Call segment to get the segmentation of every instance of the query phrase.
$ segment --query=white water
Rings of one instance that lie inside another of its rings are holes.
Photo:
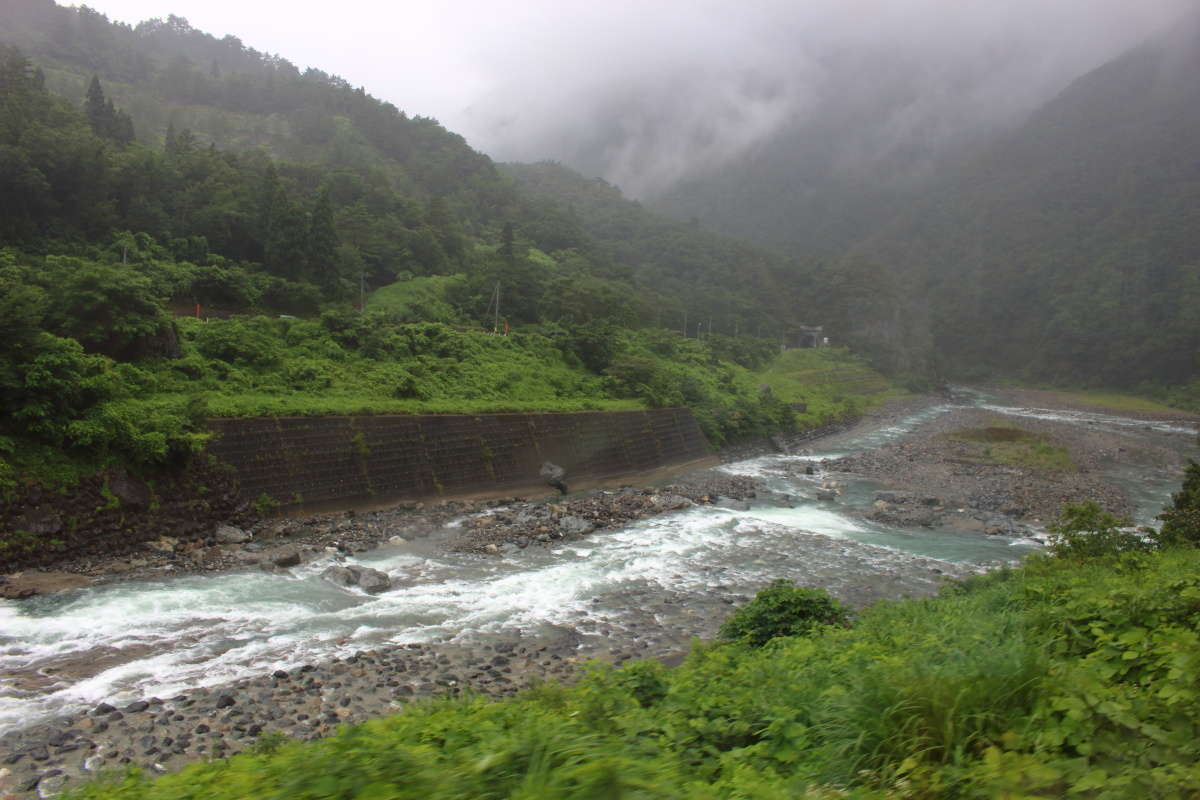
[[[723,467],[729,472],[763,477],[772,489],[794,496],[795,507],[759,505],[745,511],[704,505],[550,549],[530,548],[506,559],[423,552],[415,546],[383,547],[356,561],[389,572],[398,588],[375,597],[332,585],[318,577],[331,560],[321,560],[280,575],[254,571],[110,585],[21,603],[0,601],[0,675],[10,676],[0,687],[0,733],[29,725],[54,714],[106,702],[176,694],[188,688],[228,683],[253,674],[310,663],[384,645],[518,632],[533,636],[546,624],[570,626],[587,635],[602,617],[619,619],[648,598],[675,597],[698,609],[720,613],[722,597],[750,594],[771,578],[786,577],[838,591],[895,578],[903,589],[933,584],[934,569],[953,575],[1028,553],[1028,542],[969,534],[888,528],[843,514],[837,506],[812,500],[818,480],[785,472],[787,463],[827,458],[881,446],[953,407],[941,404],[885,428],[850,440],[839,450],[799,456],[756,458]],[[1139,420],[991,406],[992,411],[1115,428],[1147,425]],[[869,483],[848,486],[847,500],[870,497]],[[664,627],[679,627],[681,620],[658,616]],[[18,680],[19,676],[41,680],[36,688]]]

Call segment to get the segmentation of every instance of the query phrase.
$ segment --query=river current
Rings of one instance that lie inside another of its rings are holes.
[[[883,428],[833,438],[828,446],[800,456],[769,456],[727,464],[720,469],[762,478],[776,494],[790,495],[793,502],[697,506],[569,543],[497,557],[448,553],[433,540],[385,546],[350,560],[388,572],[396,588],[375,597],[334,585],[319,576],[330,562],[324,558],[280,574],[249,571],[111,584],[23,602],[0,601],[0,734],[104,702],[171,696],[191,688],[229,683],[253,675],[398,644],[539,635],[549,629],[573,631],[585,651],[622,637],[643,636],[649,655],[683,649],[692,635],[710,636],[735,602],[744,601],[771,578],[791,578],[804,585],[823,586],[850,603],[935,590],[938,581],[1017,561],[1040,546],[1028,538],[983,536],[976,532],[893,528],[868,522],[848,510],[869,506],[877,486],[848,476],[839,504],[815,499],[821,477],[804,475],[795,462],[834,458],[883,446],[955,407],[949,404],[928,407]],[[963,402],[997,413],[1117,430],[1149,430],[1178,441],[1181,452],[1189,448],[1196,432],[1191,427],[1077,412],[1010,408],[973,395]],[[1130,486],[1140,522],[1149,522],[1179,485],[1176,477],[1117,475]]]

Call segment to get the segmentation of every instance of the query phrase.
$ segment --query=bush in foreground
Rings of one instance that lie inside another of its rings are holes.
[[[399,716],[369,722],[316,742],[294,742],[188,768],[150,782],[136,775],[80,788],[75,797],[128,799],[321,798],[791,798],[803,797],[920,798],[1195,797],[1200,776],[1200,554],[1190,547],[1086,561],[1045,558],[948,588],[940,597],[880,604],[862,613],[851,628],[822,626],[810,635],[777,637],[769,648],[738,642],[697,646],[684,664],[672,671],[650,663],[618,669],[596,665],[575,687],[544,686],[505,702],[463,699],[416,704]]]
[[[796,587],[792,581],[780,579],[775,581],[757,594],[755,599],[737,611],[720,629],[720,636],[723,640],[740,642],[751,647],[761,647],[773,639],[780,637],[810,635],[824,626],[838,625],[845,626],[849,621],[848,611],[825,590]]]

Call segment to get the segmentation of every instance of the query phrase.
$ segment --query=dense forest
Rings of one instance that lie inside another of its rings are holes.
[[[177,18],[129,29],[89,10],[21,0],[5,33],[24,46],[0,45],[0,385],[3,389],[0,482],[10,488],[20,474],[58,481],[112,461],[145,467],[182,458],[202,446],[205,415],[608,408],[689,405],[713,442],[818,422],[853,410],[851,398],[819,381],[802,397],[779,398],[761,389],[773,376],[758,374],[822,295],[814,278],[779,256],[652,215],[605,186],[552,198],[529,190],[529,175],[560,175],[552,165],[505,173],[432,120],[411,117],[329,76],[202,34]],[[233,115],[252,127],[286,117],[280,132],[248,148],[233,126],[200,133],[177,123],[173,108],[209,108],[209,122]],[[841,350],[805,366],[818,372],[851,363]],[[311,136],[304,121],[326,121],[339,136]],[[76,81],[87,87],[77,99],[53,90]],[[799,419],[789,403],[801,400],[810,407]],[[588,182],[561,170],[563,185]]]

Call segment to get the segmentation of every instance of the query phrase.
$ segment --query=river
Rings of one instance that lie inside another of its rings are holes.
[[[280,574],[249,571],[113,584],[20,602],[0,602],[0,734],[10,733],[106,702],[116,704],[232,683],[256,675],[404,644],[538,639],[542,635],[569,630],[581,655],[604,655],[614,642],[637,642],[645,655],[660,656],[685,649],[691,636],[711,636],[734,603],[744,601],[766,582],[777,577],[826,588],[847,602],[861,605],[880,597],[931,593],[941,581],[1013,562],[1040,546],[1027,538],[983,536],[976,532],[894,528],[867,522],[850,510],[870,504],[877,486],[848,476],[839,504],[815,499],[820,478],[787,467],[881,447],[955,407],[948,403],[929,406],[884,426],[831,437],[800,456],[769,456],[727,464],[721,470],[763,478],[774,492],[794,498],[789,504],[768,500],[749,505],[697,506],[554,547],[533,547],[505,557],[447,553],[436,538],[382,547],[351,560],[388,572],[396,588],[375,597],[334,585],[319,577],[329,561],[319,560]],[[1180,453],[1191,451],[1196,432],[1190,427],[1100,414],[1008,407],[978,394],[960,401],[1013,417],[1026,416],[1107,430],[1144,431],[1177,443]],[[1177,477],[1121,475],[1132,486],[1141,521],[1149,521],[1177,487]]]

